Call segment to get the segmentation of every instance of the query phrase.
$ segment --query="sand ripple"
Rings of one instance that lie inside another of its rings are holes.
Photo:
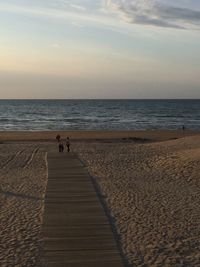
[[[0,267],[15,267],[13,266],[24,267],[35,266],[39,248],[41,224],[44,205],[44,197],[47,179],[46,153],[40,151],[38,146],[30,145],[16,145],[0,145],[0,183],[1,187],[0,194]]]
[[[101,143],[79,144],[75,147],[80,156],[86,163],[91,173],[95,178],[100,187],[102,196],[105,200],[113,218],[120,238],[123,251],[132,266],[200,266],[200,181],[200,137],[189,137],[177,140],[149,144],[119,143]]]

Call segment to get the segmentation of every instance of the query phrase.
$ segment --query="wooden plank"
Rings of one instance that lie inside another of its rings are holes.
[[[99,259],[99,260],[92,262],[90,262],[87,260],[83,262],[58,262],[57,260],[53,262],[44,263],[44,265],[42,266],[55,267],[122,267],[122,263],[121,265],[119,258],[118,260],[106,261],[103,259]]]
[[[51,152],[48,156],[48,171],[49,176],[45,201],[45,208],[42,231],[43,241],[43,247],[38,267],[114,267],[123,267],[122,259],[119,252],[108,220],[94,188],[91,178],[82,164],[73,153],[61,153]]]
[[[117,250],[115,249],[113,250],[86,250],[66,251],[45,251],[44,254],[44,258],[49,259],[51,260],[49,261],[54,261],[58,259],[59,259],[60,262],[81,262],[83,261],[96,262],[98,259],[99,263],[101,258],[102,260],[102,258],[107,261],[117,260],[118,259],[119,261],[119,254]]]
[[[64,251],[85,250],[101,250],[101,249],[105,250],[116,249],[116,246],[114,242],[110,237],[110,236],[96,236],[94,237],[76,237],[60,238],[54,239],[46,238],[44,241],[45,246],[44,249],[46,251],[59,251],[57,250]]]
[[[48,214],[53,213],[66,213],[79,212],[80,214],[83,213],[83,217],[87,212],[93,213],[96,212],[99,207],[102,208],[100,204],[98,203],[93,203],[89,205],[80,205],[80,203],[72,204],[68,202],[61,205],[59,203],[55,202],[56,203],[47,203],[46,206],[46,211],[48,208]]]
[[[110,225],[106,224],[108,225],[99,225],[99,227],[95,225],[88,225],[90,226],[85,225],[85,228],[83,225],[77,226],[71,226],[69,227],[65,226],[61,226],[58,228],[54,226],[46,226],[43,230],[44,236],[45,236],[49,238],[57,238],[76,237],[82,237],[101,236],[111,236],[112,238],[112,233],[110,230]]]

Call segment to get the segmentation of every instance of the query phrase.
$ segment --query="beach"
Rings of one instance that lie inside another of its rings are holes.
[[[88,170],[91,175],[102,202],[109,215],[115,235],[124,256],[131,266],[200,266],[200,255],[199,251],[200,241],[200,216],[199,212],[200,194],[200,136],[198,132],[180,131],[125,131],[105,132],[88,131],[60,132],[61,137],[71,137],[72,149],[86,165]],[[37,259],[40,251],[42,238],[40,234],[44,210],[44,200],[46,187],[48,180],[48,169],[47,154],[50,149],[58,149],[54,138],[58,132],[0,132],[0,154],[1,160],[0,177],[1,187],[0,196],[1,202],[0,219],[0,261],[2,267],[19,266],[36,266]]]

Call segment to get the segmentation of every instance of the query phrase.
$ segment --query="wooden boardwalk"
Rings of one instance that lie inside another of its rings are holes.
[[[124,267],[122,260],[114,239],[110,225],[97,195],[90,177],[84,167],[74,154],[70,153],[55,153],[51,152],[48,156],[49,173],[49,177],[45,201],[45,208],[43,228],[44,245],[42,255],[42,266],[49,267]]]

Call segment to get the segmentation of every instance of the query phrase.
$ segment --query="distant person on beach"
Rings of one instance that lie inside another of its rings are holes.
[[[58,134],[56,137],[57,142],[59,143],[61,138],[62,137]]]
[[[61,154],[64,150],[64,146],[62,142],[60,141],[58,146],[59,150],[60,153],[61,151]]]
[[[185,126],[183,124],[182,129],[184,132],[185,130]]]
[[[70,142],[69,137],[67,137],[66,142],[67,151],[70,152]]]

